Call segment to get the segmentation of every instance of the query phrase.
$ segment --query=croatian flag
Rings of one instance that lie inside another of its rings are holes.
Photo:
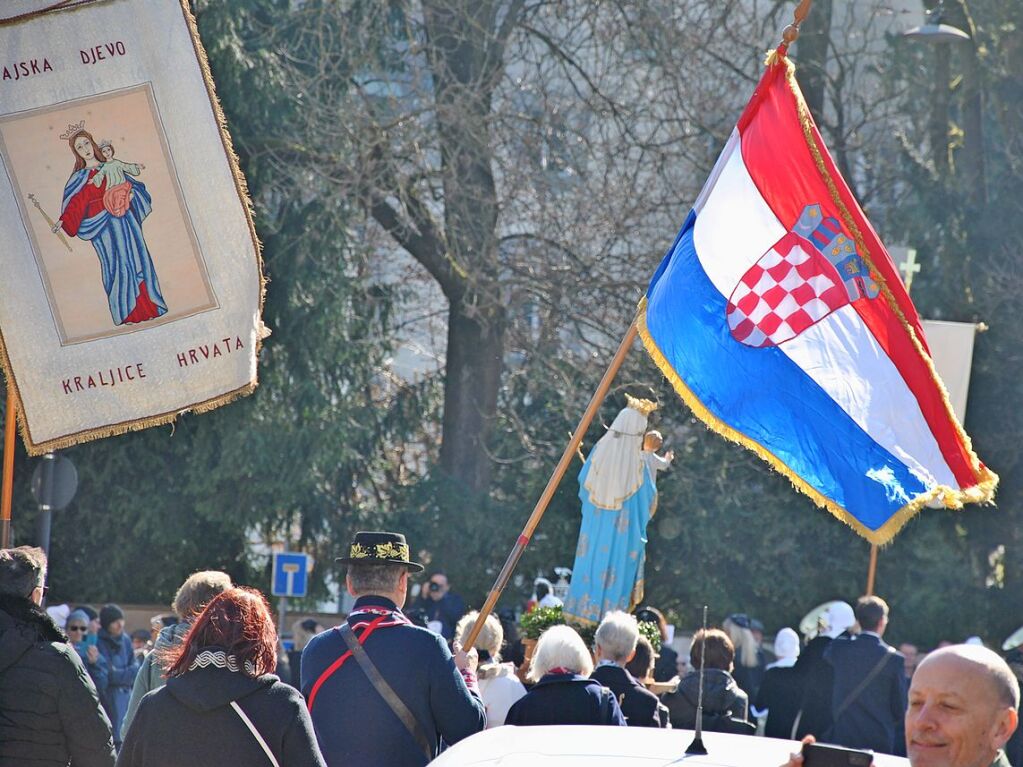
[[[769,58],[767,69],[675,241],[659,267],[640,306],[638,325],[645,347],[683,399],[710,428],[756,452],[802,491],[873,543],[886,543],[921,507],[992,501],[998,477],[980,462],[956,418],[930,358],[918,316],[886,250],[836,168],[805,105],[783,46]]]

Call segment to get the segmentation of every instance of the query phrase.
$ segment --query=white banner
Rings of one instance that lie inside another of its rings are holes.
[[[15,384],[25,445],[32,454],[173,420],[181,411],[210,409],[254,389],[261,336],[262,279],[258,246],[244,189],[190,13],[182,0],[99,0],[0,27],[0,230],[3,279],[0,283],[0,328],[7,381]],[[5,0],[0,16],[7,17],[53,4],[46,0]]]
[[[977,327],[975,323],[968,323],[928,320],[923,320],[922,324],[935,367],[948,392],[950,401],[960,423],[965,423],[965,417],[971,373],[973,348]]]

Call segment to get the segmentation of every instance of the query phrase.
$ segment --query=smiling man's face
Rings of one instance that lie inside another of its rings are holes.
[[[1015,711],[1001,700],[997,686],[981,664],[952,654],[947,654],[924,661],[918,668],[912,680],[905,722],[908,755],[912,767],[988,767],[1013,731],[1016,720]]]

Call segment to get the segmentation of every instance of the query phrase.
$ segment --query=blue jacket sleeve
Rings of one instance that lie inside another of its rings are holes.
[[[95,685],[98,693],[102,695],[108,687],[109,679],[109,668],[107,660],[101,653],[94,664],[89,664],[85,660],[87,670]]]
[[[437,649],[430,665],[430,703],[434,720],[439,732],[447,744],[453,744],[484,729],[486,725],[485,707],[481,700],[469,691],[443,639],[436,636]]]
[[[627,722],[616,697],[612,693],[611,698],[611,707],[610,720],[609,725],[627,726]]]

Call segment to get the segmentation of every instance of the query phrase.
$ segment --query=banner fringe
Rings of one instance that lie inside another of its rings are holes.
[[[636,321],[639,335],[648,354],[684,402],[709,429],[727,440],[740,445],[751,451],[790,481],[794,488],[808,497],[818,506],[825,509],[871,543],[883,546],[889,543],[894,537],[920,510],[939,499],[947,509],[961,509],[964,503],[990,503],[997,478],[992,482],[988,480],[965,490],[958,490],[945,486],[937,486],[928,492],[918,496],[897,511],[886,523],[876,530],[871,530],[841,506],[819,492],[765,447],[741,432],[734,429],[709,410],[683,381],[654,341],[646,324],[647,298],[643,297],[639,303]]]

